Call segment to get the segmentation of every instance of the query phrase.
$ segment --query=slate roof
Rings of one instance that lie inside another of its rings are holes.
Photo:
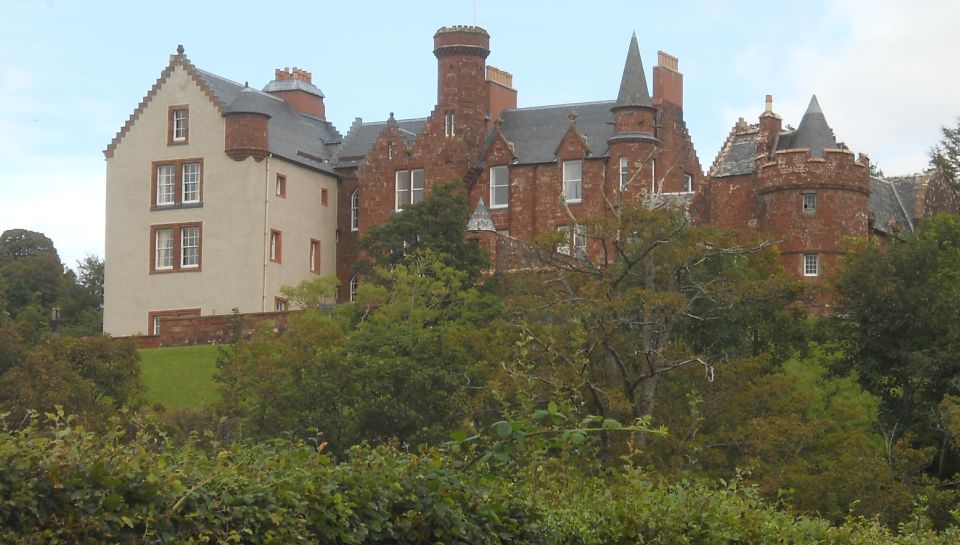
[[[321,97],[325,97],[321,90],[309,82],[296,78],[292,78],[285,80],[276,80],[272,81],[265,86],[263,90],[265,92],[290,91],[299,90]]]
[[[734,176],[754,173],[757,150],[758,130],[753,131],[739,134],[727,139],[719,155],[717,163],[711,171],[709,175],[715,177]]]
[[[892,179],[885,179],[870,177],[870,184],[869,209],[874,218],[874,229],[888,235],[894,235],[895,233],[892,227],[894,223],[898,224],[902,230],[913,231],[912,213],[906,212],[911,209],[905,206],[904,199],[897,186]],[[915,192],[916,184],[912,186],[915,200]]]
[[[917,210],[918,206],[919,194],[923,176],[918,174],[904,176],[886,177],[885,180],[891,184],[896,191],[899,197],[903,207],[907,211],[909,219],[922,216],[922,213]]]
[[[296,163],[334,174],[333,165],[334,153],[343,139],[331,123],[313,116],[296,112],[283,100],[266,93],[237,83],[202,70],[196,69],[197,74],[223,105],[224,112],[239,111],[262,113],[270,116],[268,123],[268,144],[270,153]]]
[[[794,132],[781,135],[778,141],[777,150],[806,148],[810,149],[811,157],[822,157],[824,149],[834,149],[838,147],[836,137],[828,124],[815,95],[811,99],[807,110],[802,118],[799,126]]]
[[[622,76],[621,84],[615,107],[652,107],[652,102],[649,93],[637,40],[636,33],[633,33],[629,47]]]
[[[381,133],[390,121],[370,122],[366,123],[360,118],[356,118],[350,129],[345,137],[337,155],[338,166],[356,166],[361,163],[374,144]],[[426,118],[416,118],[418,119],[394,120],[400,133],[404,138],[407,145],[412,145],[422,130],[426,122]]]
[[[605,157],[608,153],[607,140],[613,136],[613,115],[610,108],[614,105],[613,101],[583,103],[515,109],[502,111],[502,124],[501,129],[506,139],[513,144],[515,155],[519,163],[543,163],[556,161],[555,152],[570,125],[569,115],[572,111],[576,113],[576,128],[585,138],[592,157]]]

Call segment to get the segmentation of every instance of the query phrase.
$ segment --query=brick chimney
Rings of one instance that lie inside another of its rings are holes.
[[[773,112],[773,99],[772,95],[766,95],[765,100],[765,108],[759,119],[759,132],[757,142],[757,156],[770,157],[776,149],[777,143],[782,125],[782,118]]]
[[[488,88],[488,98],[489,102],[488,107],[489,119],[494,122],[499,118],[502,111],[517,108],[517,92],[512,86],[512,74],[489,65],[486,68],[486,84]]]
[[[665,102],[681,107],[683,106],[683,76],[678,70],[678,59],[662,51],[658,51],[658,63],[653,69],[653,101],[655,105],[659,105]]]
[[[311,115],[325,120],[324,95],[321,90],[312,84],[312,74],[305,70],[296,67],[292,68],[275,69],[275,78],[262,90],[286,101],[292,108],[298,112]]]

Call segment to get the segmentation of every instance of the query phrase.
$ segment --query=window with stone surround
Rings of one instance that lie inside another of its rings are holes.
[[[286,298],[281,297],[277,296],[274,301],[274,312],[286,312],[288,309],[288,302]]]
[[[582,201],[582,160],[572,160],[562,162],[563,192],[567,203],[578,203]]]
[[[803,257],[803,274],[807,277],[812,277],[819,276],[820,271],[819,260],[819,254],[805,254]]]
[[[349,282],[349,301],[353,302],[356,298],[359,281],[357,276],[353,276]]]
[[[185,144],[188,142],[189,130],[189,105],[177,105],[175,106],[170,106],[168,110],[168,145],[181,144]]]
[[[509,168],[506,166],[495,166],[490,168],[490,198],[489,200],[491,209],[508,207],[509,203],[509,194],[510,190],[509,183]]]
[[[806,192],[802,194],[802,211],[806,214],[812,214],[816,212],[817,208],[817,194],[814,192]]]
[[[445,112],[444,119],[445,136],[450,137],[455,135],[455,114],[452,110],[447,112]]]
[[[309,271],[315,273],[320,273],[321,257],[320,249],[321,249],[320,241],[316,239],[310,239],[309,254]]]
[[[396,171],[395,180],[395,211],[401,211],[406,205],[422,202],[424,197],[425,178],[423,169],[414,169],[412,170],[400,170]]]
[[[175,318],[182,318],[199,317],[201,313],[199,308],[183,309],[155,311],[148,312],[148,330],[150,335],[159,335],[162,321],[166,319]]]
[[[270,233],[269,250],[269,259],[271,262],[282,263],[282,231],[271,229]]]
[[[167,224],[151,226],[151,250],[150,273],[199,271],[201,266],[202,246],[202,227],[200,223],[181,223],[179,224]]]
[[[683,186],[682,191],[685,193],[693,193],[693,180],[692,176],[688,173],[684,173],[683,178]]]
[[[158,209],[172,207],[201,205],[203,195],[203,160],[198,158],[167,161],[156,161],[152,163],[151,202],[152,209]]]
[[[351,219],[351,231],[359,231],[359,225],[360,199],[359,189],[355,189],[351,196],[351,203],[350,207]]]
[[[629,181],[629,177],[628,158],[623,156],[619,158],[619,186],[622,191],[625,188]]]

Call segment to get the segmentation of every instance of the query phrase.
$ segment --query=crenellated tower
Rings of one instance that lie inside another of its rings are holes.
[[[489,88],[486,82],[486,59],[489,54],[489,34],[481,27],[458,25],[439,28],[434,37],[434,53],[438,61],[438,85],[436,113],[442,115],[444,135],[448,137],[460,136],[468,148],[477,150],[486,131],[485,115],[489,105]]]
[[[832,275],[837,270],[837,257],[844,253],[846,237],[867,237],[870,192],[869,161],[864,154],[857,156],[837,141],[814,95],[798,128],[792,132],[780,132],[778,119],[769,106],[761,116],[757,144],[756,187],[759,228],[779,240],[783,266],[787,271],[812,280],[819,280]]]

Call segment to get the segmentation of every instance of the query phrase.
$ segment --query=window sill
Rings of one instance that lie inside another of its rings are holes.
[[[564,201],[567,204],[578,204],[582,203],[582,199],[568,199]]]
[[[505,205],[490,205],[490,210],[494,210],[505,209],[509,207],[509,205],[507,204]]]
[[[179,273],[196,272],[200,272],[201,268],[199,265],[195,267],[185,267],[165,269],[151,269],[149,273],[150,275],[156,274],[160,275],[167,274]]]
[[[151,205],[150,209],[151,211],[172,210],[180,209],[203,208],[203,202],[199,202],[197,203],[185,203],[175,204]]]

